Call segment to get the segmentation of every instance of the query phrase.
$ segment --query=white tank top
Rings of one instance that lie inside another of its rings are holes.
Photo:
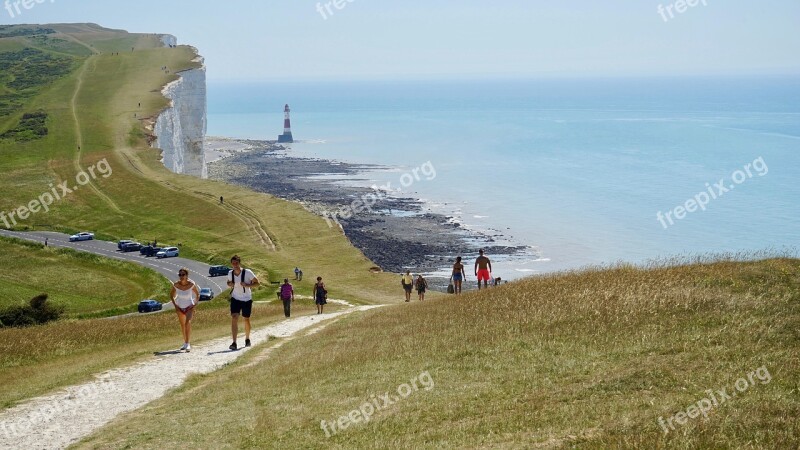
[[[194,298],[193,291],[194,283],[186,290],[181,290],[176,285],[176,297],[175,301],[178,307],[184,309],[194,305]]]

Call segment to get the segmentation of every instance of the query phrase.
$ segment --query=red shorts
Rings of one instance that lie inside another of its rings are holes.
[[[487,281],[487,282],[491,280],[491,276],[489,270],[487,269],[479,269],[477,273],[477,276],[478,282],[483,281]]]

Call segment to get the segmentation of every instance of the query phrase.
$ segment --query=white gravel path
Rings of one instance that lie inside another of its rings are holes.
[[[255,347],[229,351],[230,337],[225,337],[194,346],[190,353],[176,352],[166,352],[133,366],[111,370],[98,376],[95,381],[69,387],[53,394],[33,399],[0,413],[0,449],[14,448],[25,449],[61,449],[76,442],[100,428],[123,413],[131,411],[161,397],[168,391],[181,385],[189,375],[210,373],[233,361]],[[292,318],[251,332],[251,339],[255,345],[267,341],[269,337],[288,337],[300,331],[330,319],[354,312],[371,309],[378,306],[360,306],[338,312]],[[243,335],[240,340],[239,344],[243,346]]]

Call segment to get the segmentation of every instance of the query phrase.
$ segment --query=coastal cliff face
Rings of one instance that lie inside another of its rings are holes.
[[[180,78],[164,87],[162,94],[171,100],[171,106],[164,110],[157,118],[153,132],[156,137],[153,145],[162,150],[162,160],[165,166],[173,172],[207,178],[207,173],[204,150],[204,141],[207,123],[206,70],[204,65],[199,68],[178,73]],[[198,61],[202,63],[202,58],[198,56]]]

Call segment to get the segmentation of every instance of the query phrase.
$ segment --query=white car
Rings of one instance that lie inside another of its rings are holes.
[[[157,258],[178,257],[179,255],[179,249],[176,247],[166,247],[157,253],[156,256]]]
[[[69,237],[69,241],[72,242],[76,241],[93,240],[94,238],[94,234],[90,232],[80,232],[80,233],[73,235]]]

